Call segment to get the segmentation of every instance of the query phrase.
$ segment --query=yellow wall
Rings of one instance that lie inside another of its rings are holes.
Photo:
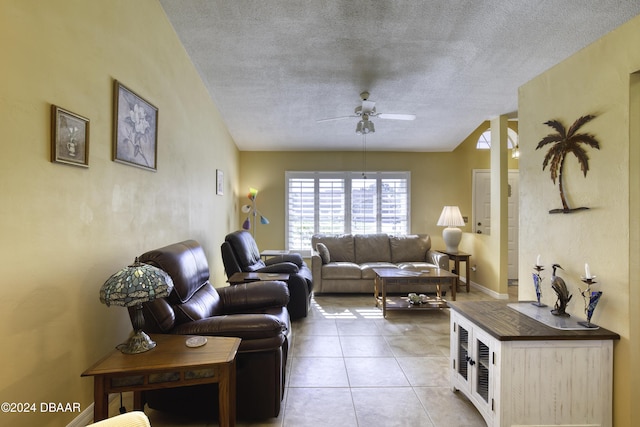
[[[638,426],[639,374],[635,368],[640,360],[638,349],[638,293],[637,289],[638,265],[638,144],[640,140],[637,122],[639,92],[637,81],[630,87],[630,75],[640,69],[640,16],[521,87],[519,92],[520,166],[521,175],[520,236],[520,299],[531,299],[535,297],[531,283],[531,267],[539,253],[546,268],[542,300],[548,304],[555,303],[555,295],[549,287],[550,265],[559,263],[564,269],[560,274],[567,281],[574,296],[567,311],[576,316],[583,316],[583,302],[578,291],[586,262],[590,264],[592,274],[598,275],[596,289],[605,292],[591,320],[620,334],[623,338],[615,344],[614,387],[614,426]],[[535,150],[537,143],[554,129],[542,124],[550,119],[559,119],[567,127],[584,114],[598,114],[596,118],[581,128],[583,132],[593,133],[600,143],[600,150],[587,148],[590,169],[585,179],[573,155],[567,160],[565,190],[573,207],[586,206],[591,210],[568,214],[548,214],[549,210],[562,207],[558,187],[551,182],[549,170],[542,171],[542,161],[548,149]],[[629,117],[630,99],[635,100],[635,116]]]
[[[428,233],[432,235],[433,245],[437,247],[442,244],[440,227],[435,226],[444,204],[459,204],[463,215],[471,216],[471,195],[468,187],[471,174],[450,174],[455,166],[455,156],[451,153],[409,153],[371,152],[366,154],[367,171],[411,171],[411,231],[415,233]],[[240,188],[257,187],[260,191],[258,198],[258,208],[270,221],[270,225],[257,225],[256,237],[259,247],[284,248],[285,226],[284,222],[285,214],[285,172],[317,170],[330,171],[361,171],[363,164],[363,156],[361,152],[240,152],[241,171]],[[246,203],[246,195],[242,194],[239,203]],[[244,219],[241,213],[239,219]]]
[[[86,368],[128,336],[131,327],[125,308],[103,306],[97,295],[102,282],[145,250],[193,237],[201,242],[208,255],[215,284],[224,284],[219,245],[228,231],[237,227],[236,197],[239,154],[204,86],[156,0],[120,0],[100,1],[70,0],[3,0],[0,4],[0,42],[1,60],[0,115],[3,148],[0,158],[0,290],[0,335],[2,339],[2,366],[0,370],[0,402],[79,402],[84,410],[93,400],[92,379],[79,377]],[[117,79],[159,108],[158,169],[156,173],[112,162],[112,79]],[[52,103],[91,119],[89,168],[50,163],[50,108]],[[64,425],[79,414],[1,414],[0,424],[16,426]],[[215,196],[215,169],[223,169],[226,179],[225,196]]]
[[[427,233],[431,235],[433,248],[443,248],[442,228],[435,225],[444,205],[459,205],[462,215],[472,220],[472,169],[490,169],[491,163],[489,151],[475,149],[479,136],[491,126],[488,121],[483,123],[451,153],[366,152],[366,170],[371,171],[411,171],[411,233]],[[363,163],[363,152],[243,152],[239,154],[241,167],[238,205],[248,203],[247,195],[249,187],[258,188],[257,207],[270,221],[269,225],[257,225],[255,235],[259,248],[264,249],[285,248],[285,171],[362,171]],[[493,291],[498,292],[496,258],[491,252],[498,245],[493,243],[498,237],[472,234],[470,224],[462,228],[464,235],[459,249],[472,254],[472,263],[478,266],[477,272],[471,272],[471,280]],[[518,167],[518,161],[509,158],[508,167],[514,169]],[[247,216],[239,212],[238,223],[243,221]]]

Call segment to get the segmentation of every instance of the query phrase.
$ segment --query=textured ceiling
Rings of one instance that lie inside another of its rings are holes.
[[[240,150],[360,150],[363,139],[355,134],[357,118],[317,123],[317,119],[350,115],[360,103],[360,93],[368,90],[378,112],[416,114],[416,121],[373,119],[377,131],[366,138],[368,150],[419,151],[451,151],[485,120],[504,114],[517,115],[517,93],[518,87],[640,13],[640,2],[624,0],[414,0],[400,1],[367,0],[313,1],[283,0],[159,0],[204,82]]]

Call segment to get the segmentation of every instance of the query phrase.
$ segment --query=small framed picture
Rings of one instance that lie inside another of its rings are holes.
[[[216,195],[224,195],[224,174],[222,170],[216,169]]]
[[[157,171],[157,145],[158,109],[147,101],[126,87],[116,80],[114,84],[114,120],[113,143],[113,161],[123,163],[153,171]]]
[[[84,167],[88,167],[89,152],[89,119],[83,117],[52,104],[52,127],[51,160],[53,162],[74,165]]]

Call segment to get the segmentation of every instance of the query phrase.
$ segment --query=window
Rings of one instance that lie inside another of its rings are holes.
[[[306,254],[310,253],[312,235],[317,233],[336,234],[344,233],[363,234],[377,233],[406,234],[409,230],[409,194],[410,172],[367,172],[366,178],[357,172],[286,172],[286,241],[287,249]]]

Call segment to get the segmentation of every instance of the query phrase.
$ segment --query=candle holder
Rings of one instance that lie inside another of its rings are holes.
[[[591,285],[595,284],[595,276],[588,278],[582,278],[582,280],[587,286],[586,290],[581,290],[581,294],[583,298],[585,306],[585,313],[587,318],[586,322],[582,321],[576,322],[580,325],[587,328],[598,328],[598,326],[591,323],[590,321],[594,311],[596,307],[603,292],[601,291],[591,291]]]
[[[545,269],[539,265],[535,265],[533,269],[537,271],[533,275],[533,279],[536,295],[537,301],[530,303],[533,305],[539,307],[546,307],[546,304],[540,302],[541,296],[541,285],[543,278],[539,273]]]

